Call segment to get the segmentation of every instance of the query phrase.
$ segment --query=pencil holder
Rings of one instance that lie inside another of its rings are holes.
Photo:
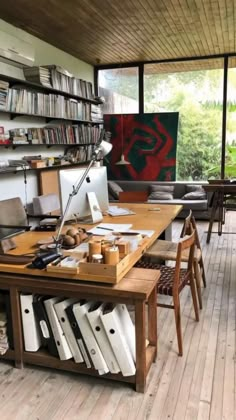
[[[102,241],[101,244],[101,253],[105,259],[105,250],[110,247],[111,247],[112,243],[111,241]]]
[[[92,255],[95,254],[101,254],[101,241],[90,241],[88,245],[89,245],[89,262],[93,261],[92,260]]]
[[[119,262],[119,250],[117,246],[111,246],[113,247],[106,248],[105,251],[105,262],[106,264],[115,265]]]

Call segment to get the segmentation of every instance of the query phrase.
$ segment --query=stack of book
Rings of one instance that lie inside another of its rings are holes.
[[[21,128],[17,128],[9,130],[9,137],[13,145],[14,144],[29,144],[28,142],[27,133],[27,129]]]
[[[91,106],[91,120],[94,122],[101,122],[102,124],[103,120],[103,115],[101,105],[97,105],[93,104]]]
[[[0,80],[0,110],[6,110],[7,102],[8,91],[9,87],[9,83],[4,81]]]
[[[61,95],[40,93],[28,88],[24,88],[20,85],[16,85],[12,88],[9,88],[7,98],[2,102],[2,106],[5,106],[5,109],[11,112],[22,113],[59,118],[79,120],[91,120],[91,103],[84,103],[78,100],[70,98],[66,98]]]
[[[87,124],[76,125],[68,124],[49,124],[46,126],[41,128],[37,127],[27,128],[27,134],[28,142],[32,144],[91,144],[91,143],[95,144],[99,138],[102,128],[98,126],[94,126]]]
[[[25,78],[29,81],[35,83],[40,84],[44,86],[52,88],[50,71],[49,70],[48,68],[41,66],[35,66],[33,67],[28,67],[23,69]]]
[[[83,97],[89,99],[94,99],[93,88],[92,83],[75,77],[69,72],[65,69],[60,66],[52,64],[54,65],[46,65],[35,67],[28,68],[24,69],[24,73],[26,80],[37,83],[41,84],[48,87],[52,87],[55,89],[69,93],[74,95]]]
[[[136,359],[135,328],[128,311],[126,305],[78,300],[74,298],[67,299],[59,297],[52,297],[50,298],[38,295],[26,294],[20,295],[24,342],[26,351],[38,351],[41,346],[45,346],[52,355],[57,356],[62,360],[74,359],[74,363],[84,363],[87,368],[93,368],[97,370],[100,375],[110,372],[114,374],[121,372],[123,376],[134,376],[136,370],[135,363]]]

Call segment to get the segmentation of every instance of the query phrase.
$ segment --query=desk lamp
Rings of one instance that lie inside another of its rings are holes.
[[[100,137],[92,154],[91,160],[83,175],[79,180],[78,183],[76,182],[72,189],[71,193],[69,195],[65,210],[62,216],[57,234],[55,238],[56,250],[57,253],[60,247],[60,238],[63,227],[65,223],[66,218],[72,199],[77,194],[88,174],[88,173],[95,161],[100,160],[110,152],[112,148],[112,144],[111,144],[103,139],[106,130],[102,130],[101,133]]]

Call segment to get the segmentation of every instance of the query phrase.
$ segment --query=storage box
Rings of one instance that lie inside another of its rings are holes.
[[[46,167],[46,161],[42,160],[33,160],[30,162],[31,168],[41,168]]]
[[[74,280],[83,281],[89,281],[101,283],[106,283],[115,284],[119,282],[141,257],[144,251],[146,250],[148,242],[148,238],[146,236],[139,244],[136,250],[131,252],[120,259],[119,263],[115,265],[112,265],[100,263],[91,263],[87,261],[87,258],[84,258],[80,263],[78,267],[63,267],[59,264],[55,266],[52,264],[47,265],[47,270],[53,273],[63,274],[67,275],[68,280],[72,277],[74,282]],[[71,255],[77,257],[79,253],[71,252],[66,255]]]

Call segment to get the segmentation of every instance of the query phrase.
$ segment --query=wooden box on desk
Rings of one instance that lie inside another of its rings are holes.
[[[89,281],[109,283],[114,284],[118,283],[133,266],[138,260],[141,257],[147,241],[147,238],[144,238],[135,251],[131,252],[123,257],[116,265],[91,263],[87,262],[81,262],[79,265],[79,279]]]

